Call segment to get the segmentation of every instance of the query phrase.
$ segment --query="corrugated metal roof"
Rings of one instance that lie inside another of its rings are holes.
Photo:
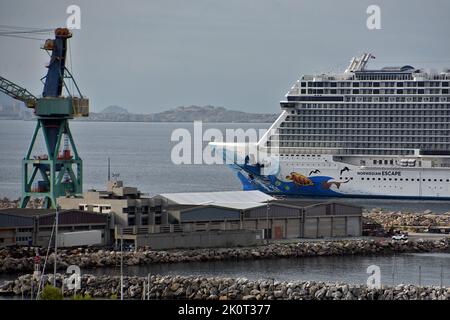
[[[212,204],[215,206],[226,208],[242,210],[245,210],[259,207],[266,206],[268,205],[266,203],[252,202],[248,202],[228,203],[217,203],[219,202]]]
[[[22,216],[29,217],[45,215],[50,214],[55,212],[55,209],[42,209],[22,208],[5,208],[7,209],[2,209],[0,210],[0,214],[5,214],[17,216]]]
[[[251,191],[234,191],[212,192],[184,193],[163,193],[158,196],[165,198],[174,204],[187,205],[200,205],[215,204],[219,203],[223,204],[254,203],[260,203],[274,200],[276,199],[260,191],[253,190]]]

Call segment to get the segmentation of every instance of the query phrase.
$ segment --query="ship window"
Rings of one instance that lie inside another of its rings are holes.
[[[359,87],[359,82],[353,82],[353,87]]]
[[[382,178],[378,178],[379,182],[381,179]]]
[[[301,87],[306,87],[306,82],[301,82]]]
[[[431,179],[428,179],[429,182],[431,182]]]
[[[377,180],[374,178],[372,178],[372,180]]]
[[[397,82],[397,87],[403,87],[403,82]]]
[[[436,180],[438,179],[434,179],[434,182],[438,181]]]
[[[377,160],[373,160],[373,164],[377,164]]]
[[[331,82],[331,87],[337,87],[337,86],[336,82]]]

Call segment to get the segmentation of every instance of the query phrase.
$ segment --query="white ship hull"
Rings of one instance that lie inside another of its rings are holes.
[[[300,160],[294,159],[280,159],[280,169],[278,174],[266,176],[257,174],[254,166],[242,164],[236,164],[232,166],[236,171],[246,190],[255,189],[274,194],[294,196],[362,197],[426,199],[441,199],[446,200],[450,199],[450,170],[446,168],[426,168],[391,166],[383,166],[363,167],[341,162],[334,161],[332,156],[324,155],[314,157],[303,155]],[[299,158],[297,155],[292,158]],[[294,173],[294,180],[291,179]]]

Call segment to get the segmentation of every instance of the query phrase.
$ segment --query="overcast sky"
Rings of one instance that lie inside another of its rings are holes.
[[[83,93],[91,99],[91,111],[99,111],[110,105],[118,105],[137,113],[151,113],[183,105],[212,105],[250,112],[274,113],[279,111],[279,102],[299,75],[318,72],[343,71],[352,56],[368,50],[374,54],[373,67],[408,64],[439,69],[450,66],[449,17],[450,1],[446,0],[341,0],[214,0],[183,0],[101,1],[0,0],[0,25],[49,28],[64,26],[67,18],[66,9],[71,3],[81,7],[81,30],[75,30],[71,43],[73,72]],[[0,37],[0,74],[26,87],[36,94],[42,94],[42,85],[39,80],[47,72],[43,65],[49,60],[39,41]],[[381,30],[370,30],[366,27],[367,7],[375,3],[381,7]]]

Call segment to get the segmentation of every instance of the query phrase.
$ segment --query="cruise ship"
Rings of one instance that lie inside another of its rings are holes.
[[[292,87],[280,103],[282,112],[267,132],[256,144],[257,150],[271,156],[261,160],[253,154],[243,154],[235,144],[225,143],[211,143],[228,161],[232,158],[230,166],[241,180],[244,190],[260,190],[270,194],[290,196],[401,198],[450,200],[450,69],[439,73],[427,72],[409,65],[371,69],[367,66],[374,55],[366,53],[361,56],[353,58],[345,71],[339,74],[303,75]],[[272,171],[264,170],[268,160]]]

